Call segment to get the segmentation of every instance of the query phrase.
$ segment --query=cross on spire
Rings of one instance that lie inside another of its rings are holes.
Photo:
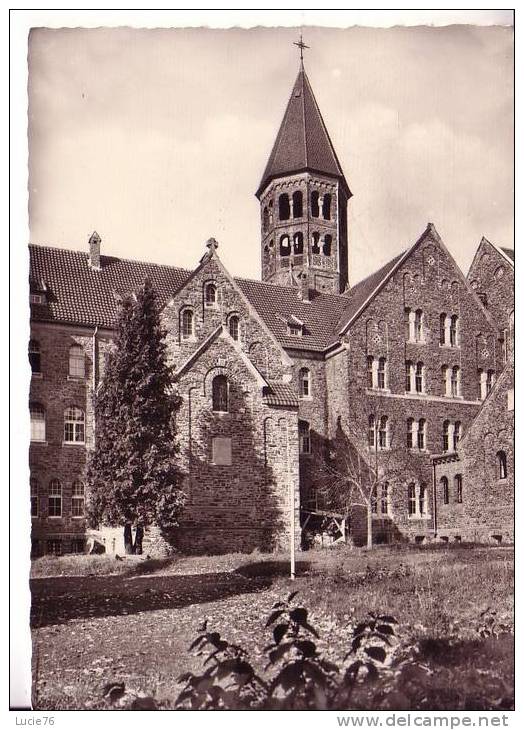
[[[302,35],[302,31],[300,34],[300,38],[298,42],[293,42],[293,44],[297,46],[300,50],[300,60],[302,64],[303,62],[303,50],[305,49],[309,49],[310,47],[306,45],[303,41]]]

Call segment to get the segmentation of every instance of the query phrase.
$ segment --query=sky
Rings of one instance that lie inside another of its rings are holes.
[[[29,180],[30,242],[87,251],[89,235],[95,228],[102,238],[102,253],[194,269],[205,249],[205,242],[211,235],[219,241],[219,256],[233,275],[260,278],[260,214],[255,194],[298,70],[297,28],[257,28],[251,29],[145,29],[117,28],[32,30],[29,45]],[[483,235],[500,246],[513,247],[513,28],[457,25],[448,27],[338,28],[303,27],[306,71],[353,195],[348,213],[350,284],[358,281],[413,243],[431,221],[465,272]]]

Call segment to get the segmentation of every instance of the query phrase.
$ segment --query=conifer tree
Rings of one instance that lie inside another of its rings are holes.
[[[89,523],[93,526],[103,524],[111,526],[139,523],[145,526],[154,524],[164,529],[176,527],[183,502],[180,473],[176,467],[177,453],[174,417],[179,401],[172,388],[172,368],[167,364],[165,334],[161,325],[156,293],[147,279],[136,297],[128,297],[123,300],[111,349],[108,355],[104,374],[95,397],[95,446],[88,459],[87,473],[88,493],[87,507]]]

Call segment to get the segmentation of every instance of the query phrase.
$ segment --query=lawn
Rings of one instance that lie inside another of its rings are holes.
[[[293,590],[299,590],[297,600],[310,611],[309,619],[320,635],[317,645],[329,660],[342,665],[354,625],[372,611],[387,613],[398,619],[399,646],[397,654],[404,662],[391,666],[377,683],[363,685],[354,697],[354,708],[393,709],[509,709],[513,702],[513,552],[509,548],[456,545],[438,547],[377,548],[370,551],[342,548],[304,553],[298,559],[296,581],[290,582],[285,555],[231,555],[212,557],[182,557],[161,561],[131,558],[118,561],[106,556],[76,556],[36,560],[33,566],[32,605],[34,700],[35,709],[93,709],[130,706],[136,697],[153,697],[160,707],[170,708],[181,689],[176,680],[183,671],[201,672],[202,659],[187,649],[206,618],[210,629],[247,649],[255,666],[262,669],[267,661],[263,650],[272,635],[264,626],[273,604]],[[113,706],[104,697],[104,686],[111,682],[124,682],[126,692]]]

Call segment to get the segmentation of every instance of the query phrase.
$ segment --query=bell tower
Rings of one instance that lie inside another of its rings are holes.
[[[305,46],[301,41],[297,44],[301,50],[300,68],[279,130],[256,195],[260,202],[262,279],[277,284],[294,284],[303,288],[306,279],[310,290],[319,292],[344,293],[348,282],[347,204],[352,194],[346,181],[316,101],[302,62],[302,50]]]

